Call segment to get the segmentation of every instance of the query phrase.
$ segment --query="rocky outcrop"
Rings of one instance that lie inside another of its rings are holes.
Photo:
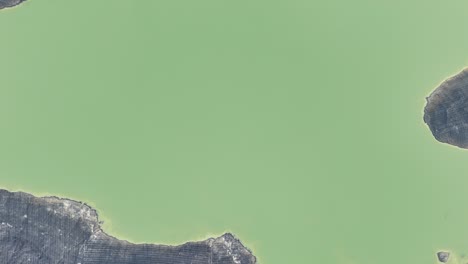
[[[424,120],[429,127],[434,137],[439,141],[463,148],[468,148],[468,69],[465,69],[454,76],[449,78],[443,82],[426,98],[427,102],[424,111]]]
[[[0,0],[0,9],[12,7],[20,4],[26,1],[27,0]]]
[[[441,251],[437,253],[437,257],[440,262],[444,263],[448,262],[450,255],[450,253],[449,252]]]
[[[135,244],[115,238],[107,234],[102,230],[96,211],[84,203],[56,197],[38,197],[22,192],[11,192],[4,190],[0,190],[0,263],[17,264],[27,263],[32,264],[154,264],[255,264],[257,260],[250,251],[242,245],[242,243],[231,234],[227,233],[217,238],[212,238],[198,242],[190,242],[177,246],[173,246],[149,244]]]

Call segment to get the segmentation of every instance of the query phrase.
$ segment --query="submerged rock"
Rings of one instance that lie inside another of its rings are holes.
[[[444,263],[448,262],[450,255],[450,253],[449,252],[441,251],[442,252],[438,252],[437,255],[439,261]]]
[[[427,102],[424,111],[424,120],[429,127],[434,137],[439,141],[463,148],[468,148],[468,67],[456,75],[447,79],[442,83],[426,98]]]
[[[177,246],[173,246],[149,244],[135,244],[115,238],[105,233],[101,228],[96,211],[84,203],[56,197],[38,197],[22,192],[11,192],[4,190],[0,190],[0,263],[17,264],[23,263],[36,264],[49,264],[53,263],[70,264],[210,264],[256,264],[256,258],[242,243],[231,234],[227,233],[217,238],[212,238],[198,242],[190,242]]]
[[[21,3],[27,1],[25,0],[0,0],[0,9],[11,7],[21,4]]]

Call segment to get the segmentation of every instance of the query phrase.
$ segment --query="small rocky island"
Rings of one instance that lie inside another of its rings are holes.
[[[0,9],[6,8],[13,7],[22,3],[26,1],[27,0],[0,0]]]
[[[242,243],[231,234],[227,233],[217,238],[212,238],[198,242],[190,242],[177,246],[149,244],[134,244],[124,240],[120,240],[105,233],[101,228],[96,211],[84,203],[57,197],[36,197],[30,194],[22,192],[10,192],[6,190],[0,190],[0,263],[17,264],[27,263],[32,264],[49,264],[53,263],[68,264],[209,264],[256,264],[256,258]]]
[[[442,82],[426,99],[427,103],[424,109],[424,121],[429,127],[433,135],[438,141],[456,146],[462,148],[468,148],[468,67],[466,69]]]
[[[441,252],[437,252],[437,257],[439,261],[439,262],[446,263],[448,262],[450,255],[450,253],[445,251],[439,251]]]

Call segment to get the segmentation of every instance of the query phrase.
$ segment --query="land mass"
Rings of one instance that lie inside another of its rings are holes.
[[[442,82],[426,99],[427,103],[424,109],[424,121],[429,127],[433,135],[438,141],[456,146],[462,148],[468,149],[468,67],[466,69]]]
[[[113,237],[105,233],[101,227],[96,210],[82,202],[56,197],[37,197],[24,192],[11,192],[0,188],[0,263],[17,264],[27,263],[32,264],[49,264],[53,263],[68,264],[208,264],[256,264],[256,259],[250,250],[243,246],[241,242],[231,234],[227,233],[217,238],[210,238],[204,241],[190,242],[177,246],[149,244],[136,244]]]
[[[27,0],[0,0],[0,9],[9,8],[9,7],[13,7],[22,3],[26,1]]]

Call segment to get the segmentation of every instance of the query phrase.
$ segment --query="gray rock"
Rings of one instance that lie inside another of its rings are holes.
[[[0,190],[0,263],[17,264],[27,263],[32,264],[173,264],[256,264],[256,258],[242,243],[231,234],[227,233],[217,238],[212,238],[198,242],[190,242],[177,246],[173,246],[149,244],[135,244],[115,238],[105,233],[101,228],[96,211],[84,203],[56,197],[38,197],[22,192],[11,192],[4,190]]]
[[[0,9],[11,7],[18,5],[26,1],[27,0],[0,0]]]
[[[442,83],[426,98],[427,102],[424,111],[424,120],[429,127],[434,137],[439,141],[463,148],[468,148],[468,69],[465,69],[454,76],[449,78]]]
[[[437,255],[439,261],[444,263],[448,262],[450,255],[450,253],[449,252],[441,251],[442,252],[438,252]]]

